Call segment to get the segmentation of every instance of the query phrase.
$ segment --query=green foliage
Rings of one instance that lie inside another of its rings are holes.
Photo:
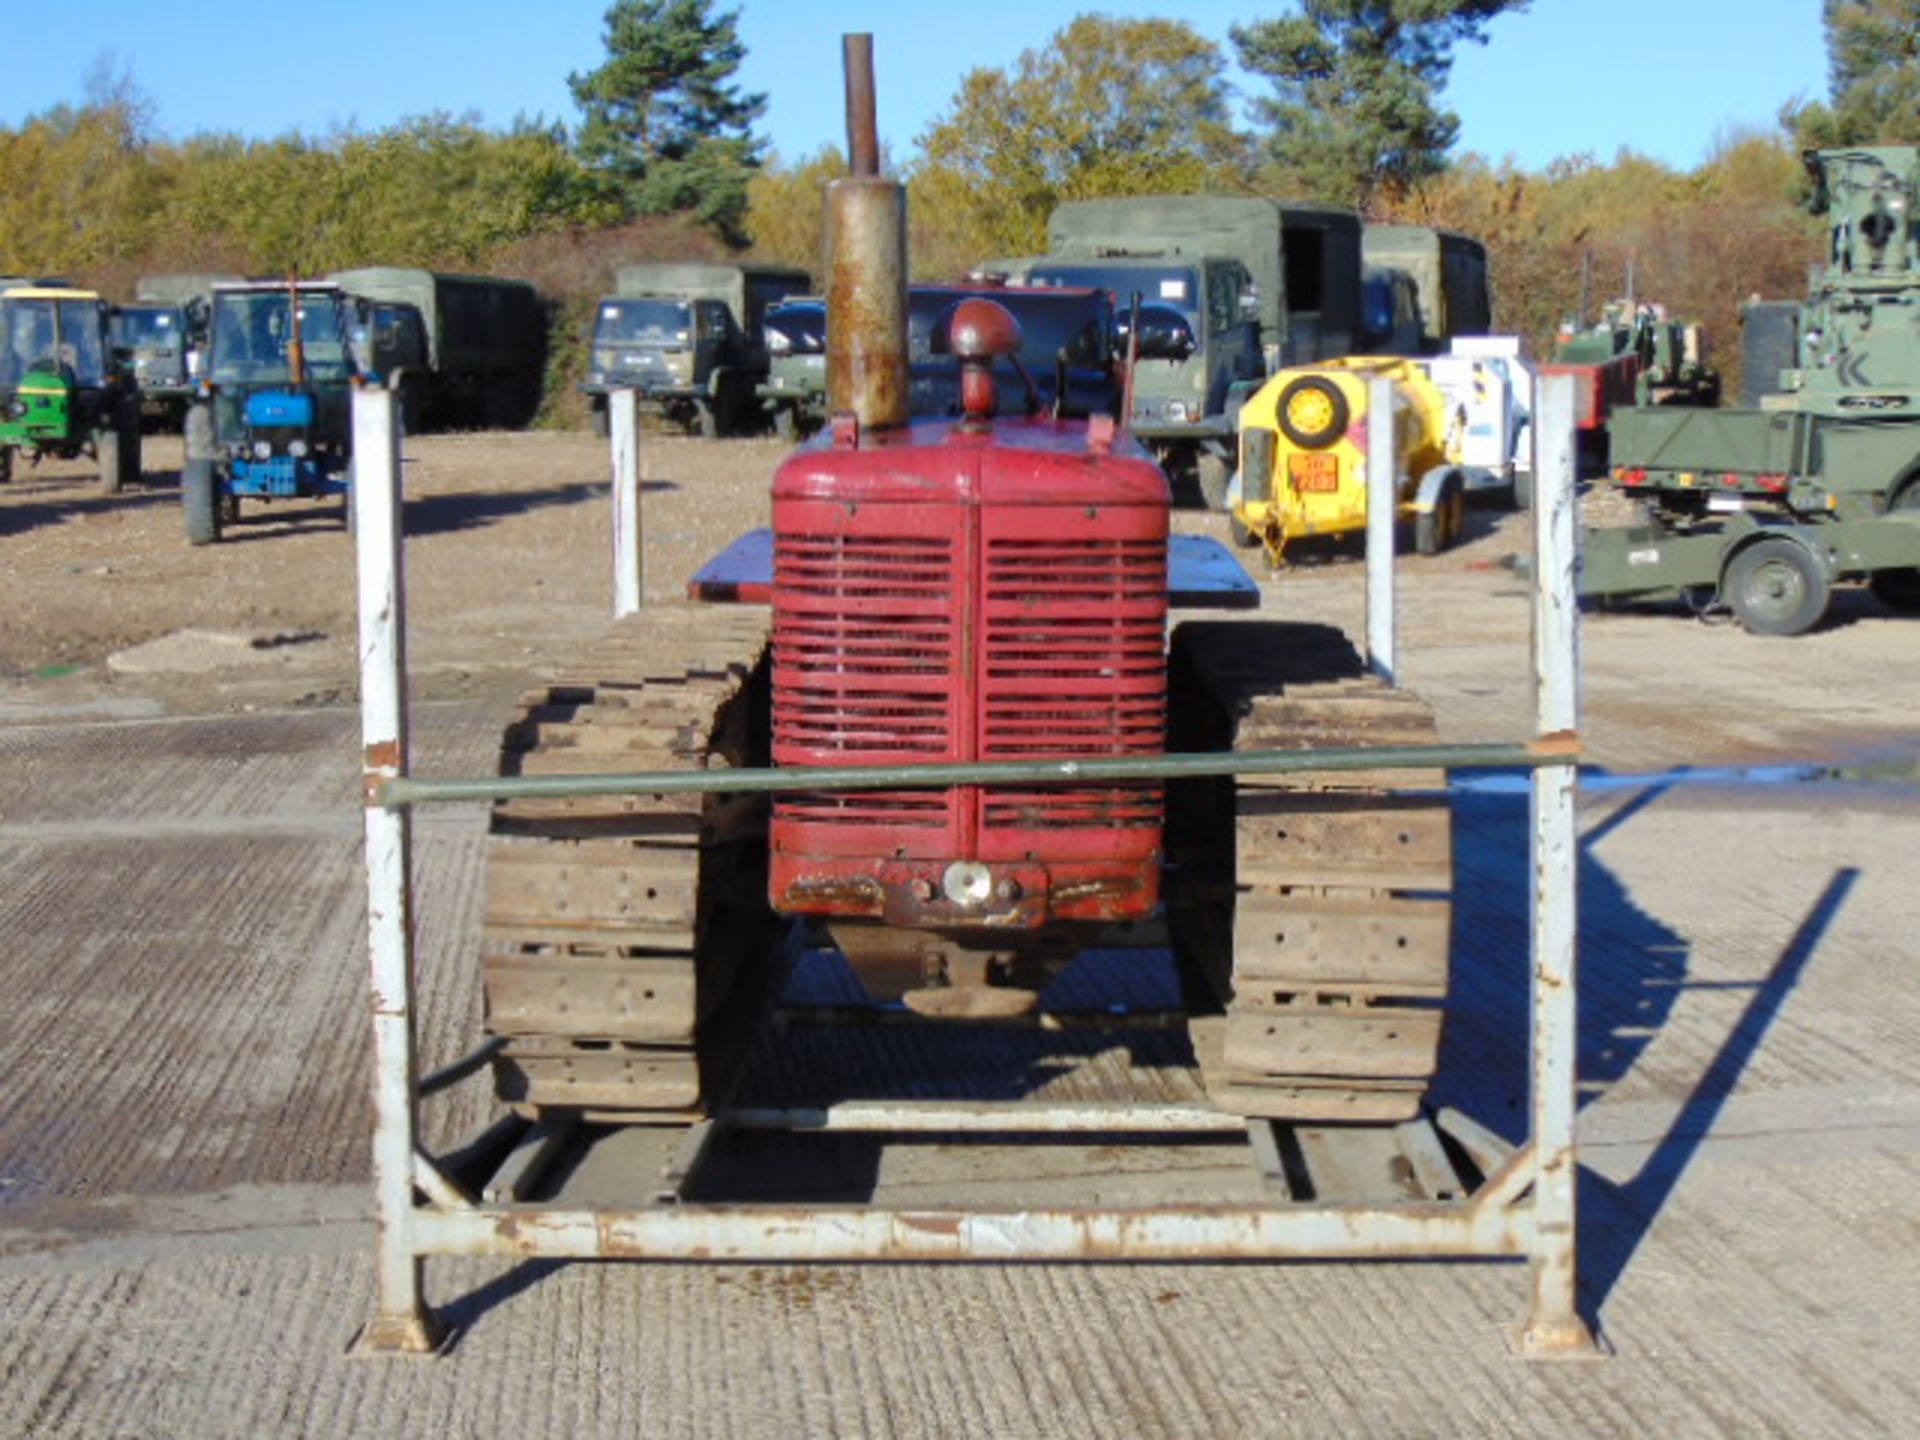
[[[1256,103],[1256,115],[1269,127],[1270,189],[1369,209],[1377,194],[1402,191],[1441,172],[1459,130],[1458,117],[1439,104],[1457,43],[1483,40],[1485,24],[1501,13],[1525,8],[1526,0],[1301,0],[1299,14],[1232,28],[1230,34],[1245,69],[1272,80],[1275,94]]]
[[[1781,116],[1803,148],[1920,141],[1920,5],[1911,0],[1824,0],[1823,16],[1829,60],[1830,101],[1789,108]]]
[[[966,75],[949,111],[920,138],[923,158],[911,177],[913,208],[951,223],[952,234],[928,241],[981,258],[1034,251],[1044,240],[1047,215],[1062,200],[1154,192],[1181,192],[1245,186],[1249,167],[1245,144],[1230,123],[1224,59],[1217,46],[1180,21],[1081,15],[1039,49],[1024,51],[1010,70],[978,69]]]
[[[605,16],[606,61],[596,70],[568,77],[572,93],[584,116],[577,140],[578,153],[622,200],[629,215],[690,213],[731,240],[741,241],[750,179],[760,160],[762,144],[750,127],[764,109],[765,96],[742,94],[729,82],[745,53],[736,33],[737,11],[709,15],[710,0],[616,0]]]

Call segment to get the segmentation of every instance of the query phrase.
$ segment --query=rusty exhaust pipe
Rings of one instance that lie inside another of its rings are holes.
[[[843,36],[850,175],[828,187],[827,218],[831,249],[828,307],[827,385],[830,412],[852,415],[860,431],[901,426],[908,420],[906,200],[904,186],[881,178],[871,34]]]

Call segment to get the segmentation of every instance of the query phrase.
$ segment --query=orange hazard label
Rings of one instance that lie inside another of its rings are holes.
[[[1326,493],[1336,491],[1339,484],[1338,460],[1333,454],[1324,452],[1291,454],[1288,461],[1289,475],[1296,488],[1302,492]]]

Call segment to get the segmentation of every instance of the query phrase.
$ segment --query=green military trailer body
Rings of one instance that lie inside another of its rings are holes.
[[[1417,291],[1424,354],[1441,354],[1455,336],[1483,336],[1492,332],[1492,295],[1487,254],[1481,242],[1456,232],[1412,225],[1367,224],[1362,233],[1362,252],[1366,266],[1400,270],[1411,276]]]
[[[11,479],[16,454],[36,464],[43,456],[67,460],[89,455],[99,462],[101,489],[110,495],[137,481],[140,474],[140,401],[122,352],[116,352],[110,342],[107,306],[96,293],[60,286],[30,284],[0,290],[0,483]]]
[[[1646,507],[1652,524],[1630,530],[1588,532],[1583,591],[1598,598],[1695,591],[1725,603],[1752,630],[1789,635],[1810,628],[1824,616],[1835,581],[1863,579],[1886,604],[1903,609],[1920,608],[1920,218],[1920,148],[1870,147],[1808,153],[1816,207],[1830,213],[1830,255],[1799,315],[1800,364],[1781,373],[1782,390],[1754,409],[1687,411],[1641,407],[1615,411],[1610,428],[1613,480]]]
[[[520,280],[393,267],[369,267],[335,272],[326,279],[370,307],[359,319],[396,327],[403,321],[391,307],[408,306],[419,315],[425,343],[424,423],[440,427],[514,428],[526,425],[538,410],[546,360],[546,321],[539,295],[530,283]],[[389,335],[383,343],[363,343],[361,359],[366,364],[380,347],[404,355],[406,347]]]
[[[765,328],[767,314],[776,304],[810,294],[813,285],[807,273],[787,266],[685,263],[623,265],[616,273],[614,294],[601,300],[596,311],[588,378],[583,390],[591,397],[596,430],[605,433],[607,393],[617,388],[634,388],[644,408],[710,438],[745,428],[762,416],[761,388],[769,378],[770,355]]]

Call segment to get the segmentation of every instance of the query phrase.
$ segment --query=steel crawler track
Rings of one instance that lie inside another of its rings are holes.
[[[1221,1108],[1249,1117],[1309,1121],[1379,1122],[1413,1117],[1435,1067],[1447,986],[1452,876],[1450,818],[1443,770],[1304,774],[1177,782],[1169,786],[1169,922],[1188,977],[1194,1045],[1210,1095]],[[1176,628],[1171,659],[1171,749],[1254,750],[1433,743],[1434,721],[1424,702],[1373,677],[1343,635],[1328,626],[1266,622],[1195,622]]]
[[[779,930],[765,902],[765,796],[645,795],[505,802],[494,807],[488,850],[482,958],[487,1028],[505,1042],[494,1068],[501,1097],[525,1111],[562,1107],[629,1121],[687,1124],[699,1116],[753,1026],[732,1023],[748,996],[766,983]],[[527,695],[502,740],[501,773],[521,775],[764,765],[767,613],[760,609],[663,608],[625,620],[562,678]]]

